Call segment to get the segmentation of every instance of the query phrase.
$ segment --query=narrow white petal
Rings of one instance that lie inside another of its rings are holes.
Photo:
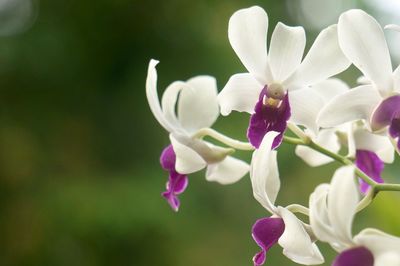
[[[277,161],[277,157],[276,159],[277,152],[271,150],[272,145],[273,141],[278,134],[279,133],[271,131],[267,133],[264,137],[259,149],[255,150],[253,154],[252,159],[250,173],[253,191],[253,195],[260,204],[270,212],[273,213],[275,212],[275,208],[274,204],[280,188],[280,182]]]
[[[302,125],[309,129],[316,135],[318,131],[317,120],[317,116],[319,112],[324,106],[324,99],[314,90],[310,88],[301,89],[289,92],[289,98],[291,113],[290,121],[298,125]]]
[[[325,103],[327,103],[331,100],[336,96],[341,94],[349,90],[350,89],[348,85],[346,83],[339,79],[335,78],[331,78],[317,83],[310,87],[320,94],[322,98],[323,97]]]
[[[363,119],[369,122],[371,116],[373,111],[380,102],[382,98],[376,89],[369,85],[363,85],[350,90],[333,98],[320,112],[317,119],[317,124],[322,127],[331,127],[358,120]]]
[[[285,226],[285,230],[281,237],[279,238],[278,242],[280,246],[282,246],[284,255],[295,262],[300,264],[311,265],[315,265],[323,263],[324,259],[318,248],[312,241],[310,237],[303,226],[302,222],[292,213],[286,209],[278,206],[278,212],[284,222]]]
[[[186,90],[189,89],[187,85],[184,82],[180,81],[176,81],[172,83],[166,88],[166,89],[163,94],[161,102],[162,106],[162,110],[164,114],[165,119],[172,125],[176,128],[180,127],[180,124],[177,118],[176,113],[176,106],[178,97],[181,91],[184,89]]]
[[[350,166],[342,167],[337,170],[332,178],[331,185],[328,197],[328,215],[335,232],[336,232],[338,239],[346,243],[352,243],[352,234],[351,232],[352,224],[359,199],[359,193],[358,188],[355,182],[355,176],[354,169],[351,165]]]
[[[337,27],[335,24],[321,31],[305,58],[297,70],[285,81],[285,85],[289,87],[295,86],[295,87],[315,84],[339,73],[348,68],[350,64],[349,60],[345,57],[338,44]]]
[[[395,151],[393,146],[390,140],[387,136],[383,136],[372,133],[365,129],[361,128],[362,129],[357,129],[354,133],[354,138],[356,149],[363,150],[373,151],[378,155],[380,159],[386,163],[392,163],[394,160]]]
[[[243,161],[230,156],[229,156],[219,163],[211,164],[207,167],[206,178],[209,181],[215,181],[221,184],[225,185],[234,183],[238,181],[249,172],[249,165]]]
[[[256,102],[257,103],[259,95],[264,86],[259,83],[251,74],[247,73],[242,73],[231,76],[229,80],[223,89],[218,96],[218,101],[220,105],[221,114],[226,116],[230,114],[232,110],[242,112],[253,113]]]
[[[287,77],[295,71],[300,64],[302,59],[305,46],[306,42],[305,32],[302,27],[290,27],[280,22],[276,26],[272,34],[271,41],[269,49],[269,65],[271,69],[273,76],[275,82],[280,82],[284,81]]]
[[[188,174],[199,171],[204,168],[207,164],[205,160],[194,150],[188,146],[180,142],[177,137],[170,133],[170,140],[176,155],[176,160],[175,167],[178,173],[184,174]]]
[[[178,107],[178,118],[183,128],[189,132],[194,132],[204,127],[210,127],[217,119],[219,114],[219,110],[217,98],[217,86],[215,78],[210,76],[197,76],[187,81],[187,86],[180,92]]]
[[[157,76],[156,65],[160,62],[152,59],[149,64],[147,77],[146,82],[146,96],[151,110],[156,119],[167,131],[171,132],[175,131],[175,127],[166,119],[164,114],[161,108],[158,96],[157,89]]]
[[[365,246],[367,248],[373,253],[375,261],[374,266],[400,266],[400,238],[390,235],[378,230],[374,229],[365,229],[356,236],[355,235],[354,241],[359,245]]]
[[[302,146],[298,145],[295,150],[296,155],[302,159],[308,164],[313,167],[320,166],[329,163],[333,161],[333,159],[310,148],[306,146]],[[324,129],[319,132],[317,137],[313,141],[332,152],[337,153],[340,149],[340,145],[339,140],[336,134],[336,129]]]
[[[392,66],[388,48],[382,28],[374,18],[361,10],[351,10],[342,14],[339,19],[338,28],[340,46],[344,53],[355,66],[360,69],[363,74],[377,86],[379,90],[388,92],[392,90],[393,81],[392,80]]]
[[[388,24],[390,25],[386,25],[385,28],[386,29],[398,31],[400,32],[400,25],[392,24]]]
[[[242,62],[249,72],[254,75],[254,77],[262,83],[267,84],[271,79],[271,74],[267,62],[267,42],[268,20],[268,14],[260,7],[255,6],[248,8],[239,10],[234,13],[230,19],[229,23],[228,34],[231,45]]]

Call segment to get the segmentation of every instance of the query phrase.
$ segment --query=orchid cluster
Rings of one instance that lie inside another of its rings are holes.
[[[319,241],[328,243],[338,254],[332,265],[337,266],[391,266],[400,265],[400,238],[369,227],[353,237],[352,226],[355,215],[370,204],[378,193],[384,191],[400,191],[400,185],[385,183],[381,176],[385,165],[392,163],[400,149],[400,67],[393,71],[390,54],[382,28],[374,18],[361,10],[350,10],[343,13],[336,24],[321,31],[305,56],[306,35],[303,27],[291,27],[279,22],[275,27],[267,50],[268,15],[262,8],[256,6],[236,11],[230,19],[228,34],[231,45],[248,72],[233,74],[222,90],[218,93],[216,79],[210,76],[198,76],[185,81],[176,81],[167,87],[160,102],[157,92],[156,60],[150,60],[146,85],[146,95],[151,110],[162,127],[169,132],[170,145],[163,150],[160,160],[162,166],[169,174],[166,190],[162,194],[174,211],[178,211],[180,204],[179,195],[184,192],[188,184],[188,175],[206,168],[206,180],[226,184],[233,184],[249,173],[254,197],[269,213],[266,217],[256,220],[252,228],[252,237],[261,249],[253,258],[254,265],[264,265],[268,250],[277,243],[282,247],[284,255],[296,263],[307,265],[318,265],[325,261],[317,245]],[[296,155],[313,167],[337,161],[344,165],[336,170],[330,184],[320,184],[310,196],[308,208],[295,203],[285,207],[275,204],[280,188],[277,153],[282,142],[294,144]],[[246,142],[233,139],[211,128],[221,112],[224,117],[233,111],[245,112],[250,115]],[[334,77],[348,68],[352,64],[364,74],[358,79],[359,86],[350,89],[346,83]],[[250,164],[232,156],[235,149],[254,152]],[[388,25],[386,29],[400,31],[400,26]],[[297,217],[299,213],[310,217],[306,222]],[[214,139],[213,143],[206,141],[205,137]]]

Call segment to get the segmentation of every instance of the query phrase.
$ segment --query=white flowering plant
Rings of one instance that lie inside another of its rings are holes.
[[[267,50],[268,15],[261,7],[255,6],[234,12],[229,22],[228,34],[231,45],[248,72],[233,74],[219,94],[216,81],[212,76],[197,76],[185,81],[176,81],[167,87],[160,102],[157,91],[157,60],[150,60],[146,85],[146,94],[150,108],[160,125],[168,132],[171,144],[163,150],[160,160],[161,165],[169,174],[166,189],[162,194],[174,211],[178,211],[180,206],[179,195],[184,192],[188,184],[188,175],[206,168],[206,180],[226,185],[235,183],[249,173],[254,197],[270,213],[266,217],[256,220],[252,228],[252,237],[260,248],[253,258],[254,265],[262,265],[266,262],[268,250],[277,243],[282,247],[284,255],[296,263],[306,265],[316,265],[324,263],[324,258],[318,247],[318,242],[327,242],[338,254],[331,265],[338,266],[400,266],[400,237],[393,236],[376,229],[368,228],[353,236],[352,226],[355,215],[370,204],[378,193],[386,191],[400,191],[400,184],[386,183],[382,177],[385,165],[393,162],[400,149],[400,66],[393,70],[390,54],[382,28],[374,18],[361,10],[348,10],[340,16],[337,24],[322,30],[305,56],[306,35],[302,27],[292,27],[278,22],[273,33]],[[295,153],[309,165],[313,167],[337,161],[344,165],[336,170],[330,183],[318,185],[310,196],[308,207],[297,204],[279,206],[275,204],[280,188],[277,153],[282,142],[296,145]],[[233,110],[250,114],[247,133],[248,143],[233,139],[211,128],[219,115],[228,116]],[[352,88],[334,76],[346,70],[352,64],[362,72],[359,86]],[[232,155],[235,150],[253,152],[251,163],[243,162]],[[204,137],[214,138],[221,146],[207,142]],[[400,26],[388,25],[385,29],[400,31]],[[298,213],[309,217],[307,223],[297,217]]]

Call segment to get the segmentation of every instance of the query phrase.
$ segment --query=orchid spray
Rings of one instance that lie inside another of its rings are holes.
[[[382,176],[386,164],[392,163],[400,149],[400,66],[393,70],[391,59],[382,28],[374,18],[361,10],[349,10],[341,15],[336,26],[332,25],[321,31],[304,57],[306,40],[305,31],[301,26],[293,27],[280,23],[276,24],[267,50],[268,15],[262,8],[255,6],[236,11],[229,20],[228,35],[232,47],[248,72],[233,75],[218,94],[216,79],[210,76],[198,76],[185,81],[175,81],[165,90],[160,102],[157,92],[157,60],[150,60],[146,85],[146,94],[150,108],[158,122],[168,133],[171,144],[162,151],[160,161],[162,168],[168,172],[166,190],[162,194],[174,211],[178,211],[180,204],[178,196],[184,192],[189,183],[189,175],[206,168],[205,179],[225,185],[235,183],[249,173],[254,197],[268,212],[267,216],[256,220],[252,228],[252,237],[260,248],[253,258],[254,265],[263,265],[267,260],[268,250],[277,243],[282,247],[284,255],[296,263],[304,265],[316,265],[324,263],[324,258],[318,247],[318,241],[328,243],[338,254],[331,265],[338,266],[400,266],[400,238],[369,227],[353,237],[352,226],[355,215],[370,204],[378,193],[386,191],[400,191],[400,184],[386,183]],[[336,161],[343,164],[334,174],[330,184],[320,184],[310,196],[309,207],[294,203],[285,207],[275,204],[281,187],[278,166],[277,155],[281,142],[294,145],[296,154],[312,167]],[[225,117],[233,111],[244,112],[250,114],[247,134],[248,142],[233,139],[211,128],[221,113]],[[363,84],[351,89],[342,81],[333,77],[347,69],[352,64],[361,71]],[[235,149],[254,153],[251,162],[247,163],[232,156]],[[307,223],[296,216],[300,213],[309,217]],[[388,25],[385,29],[399,31],[398,25]],[[213,138],[220,146],[207,142],[204,137]]]

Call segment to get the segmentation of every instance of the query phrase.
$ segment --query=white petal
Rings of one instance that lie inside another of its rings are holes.
[[[176,115],[176,106],[178,97],[181,91],[184,89],[186,90],[189,89],[187,85],[184,82],[180,81],[176,81],[172,83],[166,88],[166,89],[163,94],[161,104],[162,102],[162,110],[164,114],[165,119],[175,128],[177,128],[181,127]]]
[[[366,150],[375,152],[383,162],[387,163],[392,163],[394,160],[394,154],[395,150],[390,140],[387,136],[383,136],[371,133],[365,129],[357,129],[354,133],[354,138],[356,149],[361,150]]]
[[[350,63],[341,50],[338,43],[337,30],[337,25],[333,25],[321,31],[305,58],[297,70],[288,79],[285,83],[286,86],[303,86],[315,84],[339,73],[343,71],[349,67]]]
[[[269,49],[269,65],[271,69],[273,76],[275,82],[281,82],[285,80],[289,75],[293,73],[300,64],[303,54],[306,42],[305,32],[302,27],[290,27],[280,22],[276,26],[272,34],[271,41]]]
[[[300,264],[311,265],[315,265],[323,263],[324,259],[317,246],[312,242],[310,237],[303,226],[301,221],[292,213],[286,209],[278,206],[278,211],[285,224],[285,228],[284,232],[278,241],[279,245],[282,246],[284,255],[295,262]]]
[[[295,150],[296,155],[302,159],[308,164],[313,167],[320,166],[329,163],[333,161],[333,159],[310,148],[305,146],[298,145]],[[324,129],[319,132],[317,137],[313,141],[328,150],[337,153],[340,149],[340,144],[338,138],[336,134],[336,129]]]
[[[290,121],[298,125],[302,125],[309,129],[316,135],[318,131],[317,120],[317,115],[324,105],[324,99],[314,90],[310,88],[301,89],[289,92],[289,98],[291,113]]]
[[[268,84],[271,79],[271,74],[267,62],[267,47],[268,15],[261,7],[255,6],[248,8],[239,10],[232,15],[229,22],[228,34],[231,45],[242,62],[249,72],[254,75],[255,78],[264,84]]]
[[[250,173],[253,191],[253,195],[260,204],[270,212],[273,213],[275,212],[275,208],[274,204],[280,188],[280,182],[277,161],[277,157],[276,159],[277,152],[271,150],[272,145],[273,141],[278,134],[277,132],[272,131],[267,133],[264,137],[259,149],[254,151],[252,158]]]
[[[181,91],[178,106],[178,118],[183,128],[189,132],[194,132],[204,127],[210,127],[216,120],[219,114],[219,109],[217,99],[217,85],[214,77],[206,76],[198,76],[187,81],[187,87]]]
[[[244,176],[248,173],[249,169],[249,165],[243,161],[230,156],[229,156],[219,163],[211,164],[207,167],[206,178],[209,181],[215,181],[221,184],[225,185],[234,183],[240,180]]]
[[[400,25],[392,24],[388,24],[390,25],[386,25],[385,28],[386,29],[398,31],[400,32]]]
[[[393,75],[394,83],[394,87],[396,92],[400,92],[400,66],[398,66],[394,72]]]
[[[355,182],[355,176],[354,169],[351,165],[350,166],[342,167],[337,170],[332,178],[331,185],[328,197],[328,215],[335,232],[336,232],[338,239],[345,243],[352,243],[352,234],[351,232],[352,224],[356,211],[357,205],[359,201],[359,193],[358,188]]]
[[[333,98],[320,112],[317,119],[317,124],[322,127],[330,127],[340,125],[348,122],[365,119],[368,123],[373,111],[377,106],[382,98],[376,89],[369,85],[363,85],[350,90]]]
[[[175,127],[166,119],[160,105],[157,90],[157,76],[156,65],[160,62],[152,59],[149,64],[147,77],[146,82],[146,96],[151,110],[156,119],[167,131],[171,132],[175,131]]]
[[[327,199],[329,191],[330,186],[327,184],[320,184],[310,196],[309,204],[310,208],[310,224],[314,233],[318,240],[325,242],[330,243],[334,246],[339,246],[335,232],[334,232],[330,221],[328,215],[328,210]]]
[[[311,86],[311,88],[315,90],[322,97],[323,97],[325,103],[329,102],[333,98],[338,95],[342,94],[350,89],[348,85],[340,79],[332,78],[317,83]]]
[[[357,80],[357,84],[362,85],[366,85],[371,84],[371,81],[369,79],[362,75],[363,76],[358,77]]]
[[[258,100],[260,93],[264,86],[259,83],[251,74],[247,73],[242,73],[231,76],[229,80],[223,89],[218,96],[218,101],[220,105],[221,110],[221,114],[226,116],[230,114],[232,110],[243,112],[254,113],[254,108]]]
[[[400,266],[400,238],[390,235],[378,230],[374,229],[365,229],[356,236],[355,236],[354,240],[358,245],[362,245],[369,249],[373,253],[375,261],[374,266]]]
[[[170,140],[176,155],[176,160],[175,167],[178,173],[184,174],[188,174],[199,171],[204,168],[207,164],[205,160],[194,150],[188,146],[182,143],[178,140],[178,136],[170,134]]]
[[[355,66],[382,91],[388,91],[392,90],[392,66],[388,47],[381,27],[373,17],[361,10],[351,10],[344,13],[340,16],[338,25],[339,43],[344,53]]]

